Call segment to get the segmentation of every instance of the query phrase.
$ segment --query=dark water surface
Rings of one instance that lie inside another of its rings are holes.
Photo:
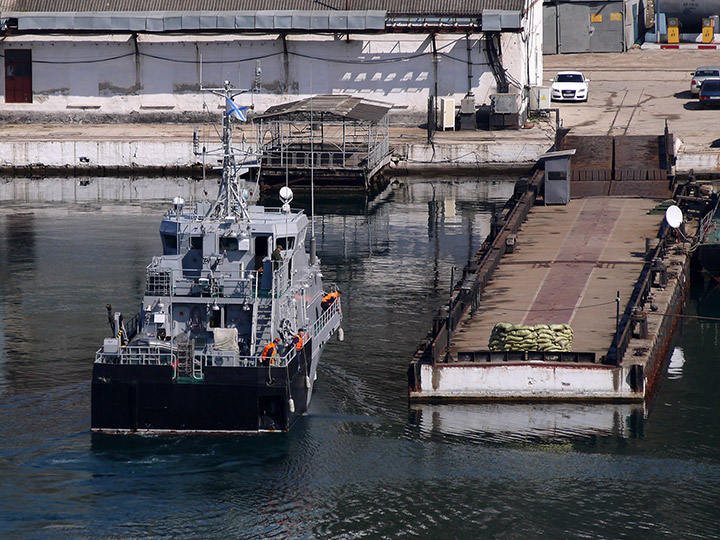
[[[518,405],[408,406],[406,365],[448,294],[451,266],[462,267],[487,234],[489,211],[512,193],[512,184],[499,181],[422,182],[396,187],[371,205],[318,197],[317,238],[326,281],[336,281],[343,292],[345,342],[332,341],[324,352],[312,407],[290,434],[243,437],[186,437],[90,436],[89,411],[91,361],[108,332],[104,304],[134,314],[144,289],[144,268],[159,249],[158,227],[163,206],[0,206],[0,538],[264,538],[591,539],[707,539],[720,537],[720,325],[712,321],[684,320],[660,394],[647,406]],[[720,291],[708,284],[694,285],[688,313],[720,318]]]

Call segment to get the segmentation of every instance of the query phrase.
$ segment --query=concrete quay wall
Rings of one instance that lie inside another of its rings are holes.
[[[150,126],[136,125],[63,126],[27,125],[6,126],[5,134],[0,135],[0,174],[32,177],[56,175],[81,176],[85,175],[120,176],[149,174],[182,175],[197,171],[202,159],[193,154],[192,125],[170,125],[154,124]],[[428,143],[426,133],[418,128],[391,127],[390,139],[393,155],[390,174],[408,172],[416,174],[425,170],[440,171],[528,170],[537,162],[539,156],[551,149],[553,142],[552,134],[539,129],[489,132],[478,131],[437,133],[433,143]],[[684,175],[692,169],[695,173],[720,174],[720,153],[678,143],[676,147],[676,172]],[[217,165],[215,158],[206,157],[205,165],[208,170]],[[245,129],[242,134],[251,142],[255,133]]]
[[[0,171],[17,176],[35,176],[48,174],[89,175],[96,174],[125,175],[134,171],[161,172],[165,169],[177,169],[181,174],[189,171],[200,164],[200,159],[193,154],[192,141],[171,140],[114,140],[110,134],[106,140],[18,140],[0,141]],[[399,169],[414,170],[420,168],[443,168],[451,170],[471,170],[492,167],[518,166],[530,169],[540,155],[549,150],[550,144],[547,139],[539,140],[524,140],[520,138],[503,138],[459,143],[455,141],[438,141],[433,144],[395,142],[394,147],[394,162]],[[214,159],[206,158],[206,168],[217,165]]]
[[[141,168],[190,167],[198,160],[193,153],[192,143],[180,141],[137,141],[109,140],[92,141],[88,140],[14,141],[0,141],[0,167],[5,170],[32,167],[75,168],[92,170],[101,167]]]

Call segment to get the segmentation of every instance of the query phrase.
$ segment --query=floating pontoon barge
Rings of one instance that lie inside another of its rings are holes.
[[[690,260],[687,242],[664,222],[664,210],[671,195],[667,172],[650,160],[642,161],[620,168],[619,149],[626,154],[627,143],[658,149],[661,159],[666,148],[663,142],[672,139],[667,134],[642,141],[591,140],[595,157],[599,146],[608,148],[610,163],[616,164],[605,173],[583,174],[583,140],[574,137],[578,159],[573,164],[571,188],[584,195],[565,204],[544,205],[546,172],[540,170],[527,182],[520,183],[504,214],[494,220],[493,232],[477,255],[476,264],[465,269],[464,276],[412,360],[408,372],[410,400],[434,401],[458,400],[571,401],[640,401],[654,391],[688,290]],[[527,325],[567,323],[575,330],[571,353],[534,350],[491,351],[489,345],[492,328],[498,322]]]

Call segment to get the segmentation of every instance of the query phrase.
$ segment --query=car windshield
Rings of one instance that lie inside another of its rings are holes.
[[[694,73],[696,77],[716,77],[720,76],[720,71],[718,70],[698,70]]]
[[[558,82],[583,82],[583,78],[581,74],[558,74],[556,80]]]

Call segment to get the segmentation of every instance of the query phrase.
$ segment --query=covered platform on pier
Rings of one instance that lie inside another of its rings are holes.
[[[348,95],[319,95],[270,107],[263,113],[255,117],[258,144],[262,154],[261,180],[265,186],[286,184],[296,187],[310,186],[311,170],[315,186],[371,189],[374,176],[390,159],[388,111],[392,108],[391,104]]]

